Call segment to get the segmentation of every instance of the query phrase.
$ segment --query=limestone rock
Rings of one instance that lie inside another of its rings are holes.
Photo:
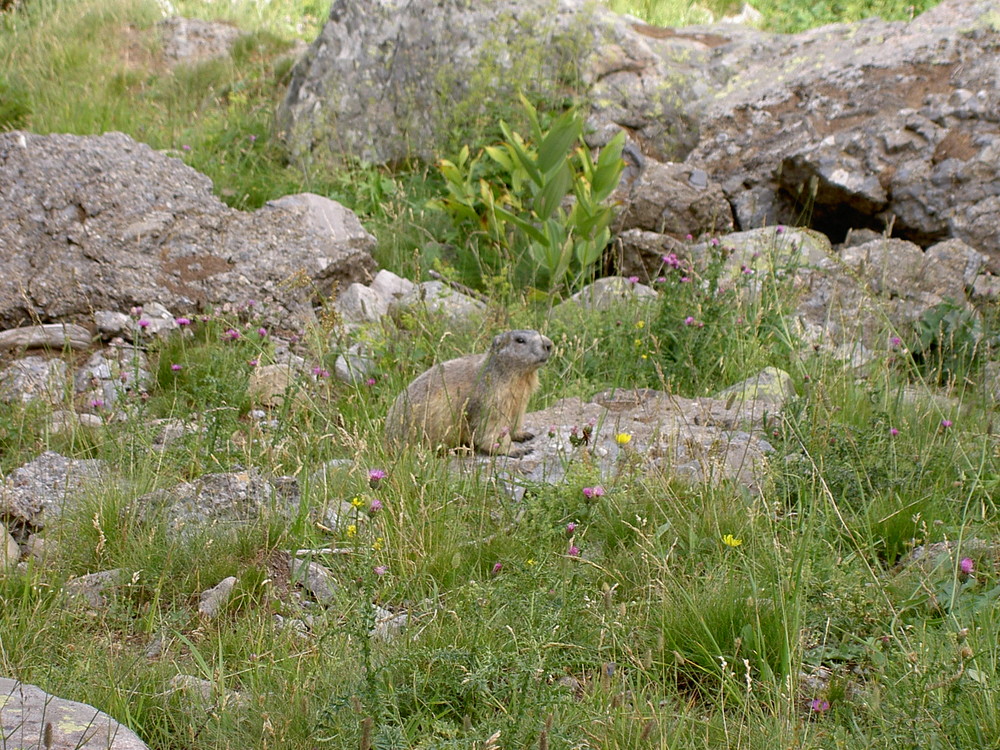
[[[401,2],[397,0],[336,0],[320,35],[294,70],[288,93],[278,112],[278,128],[285,133],[294,160],[301,163],[350,155],[369,162],[388,163],[415,156],[430,158],[442,148],[455,128],[497,113],[497,103],[511,101],[518,90],[541,95],[563,94],[568,78],[590,92],[595,105],[590,128],[597,139],[607,139],[618,124],[625,124],[664,159],[681,156],[695,144],[690,116],[681,107],[696,94],[679,68],[668,83],[661,58],[649,45],[653,39],[636,30],[632,21],[612,15],[598,5],[580,0],[516,0],[500,4],[467,3],[460,0]],[[697,73],[699,61],[684,63]]]
[[[239,29],[228,24],[183,17],[170,17],[157,22],[162,42],[162,55],[171,67],[181,64],[192,65],[212,58],[225,56],[229,54],[234,43],[241,34]]]
[[[732,37],[716,49],[716,70],[722,71],[728,60],[729,75],[718,95],[705,100],[699,144],[687,159],[721,182],[742,228],[794,223],[808,205],[812,226],[839,241],[846,227],[867,227],[881,231],[892,220],[894,236],[928,246],[941,239],[958,238],[989,256],[992,270],[1000,269],[1000,125],[1000,90],[996,85],[996,51],[1000,30],[995,22],[997,7],[993,0],[946,0],[908,23],[869,19],[859,23],[824,26],[794,35],[759,36],[750,48]]]
[[[330,604],[334,599],[338,585],[335,576],[324,566],[308,560],[297,559],[294,563],[292,574],[292,580],[300,584],[321,604]]]
[[[229,599],[238,580],[235,576],[229,576],[221,581],[215,586],[201,593],[199,600],[198,613],[203,617],[210,618],[214,618]]]
[[[64,588],[70,597],[83,600],[90,607],[95,610],[103,608],[107,603],[105,592],[110,588],[116,587],[122,583],[123,571],[119,568],[82,575],[71,580],[66,583]]]
[[[21,556],[20,548],[16,540],[12,537],[3,524],[0,524],[0,572],[11,569],[16,566]]]
[[[83,496],[95,488],[104,471],[104,462],[96,459],[70,459],[53,452],[45,452],[32,461],[11,472],[0,485],[0,516],[17,521],[33,528],[40,528],[54,522],[67,508],[80,501]]]
[[[50,737],[50,742],[43,746],[56,750],[147,750],[148,746],[130,730],[107,715],[91,706],[51,695],[32,685],[0,677],[0,723],[3,729],[4,747],[12,750],[16,748],[42,748],[41,738]]]
[[[402,312],[423,312],[441,315],[453,322],[459,323],[468,321],[473,317],[482,315],[486,307],[485,303],[470,296],[454,290],[441,281],[427,281],[420,284],[397,300],[389,309],[396,315]]]
[[[227,207],[212,194],[211,181],[188,166],[118,132],[99,136],[39,135],[15,131],[0,134],[0,247],[4,247],[4,272],[0,277],[0,327],[11,328],[32,320],[90,320],[94,310],[127,311],[137,304],[156,303],[177,314],[190,314],[203,306],[239,305],[256,299],[268,325],[298,329],[300,321],[312,319],[312,298],[328,294],[337,285],[366,279],[374,263],[369,253],[375,242],[350,211],[319,195],[286,196],[250,214]]]
[[[554,308],[553,315],[559,315],[575,309],[592,310],[603,310],[625,301],[649,299],[656,299],[656,291],[649,286],[620,277],[606,277],[597,280],[588,285]]]
[[[495,466],[513,490],[524,481],[554,483],[562,480],[569,462],[582,459],[583,451],[603,476],[611,476],[626,462],[644,472],[656,473],[695,483],[717,483],[729,480],[757,492],[768,476],[769,456],[774,450],[759,434],[765,415],[776,415],[776,406],[752,399],[739,403],[717,398],[686,399],[649,389],[624,389],[602,393],[587,402],[577,398],[562,399],[546,409],[525,415],[525,428],[536,436],[524,445],[532,451],[518,459],[487,457],[456,459],[456,469],[468,471],[470,467]],[[587,446],[574,445],[574,439],[579,440],[585,425],[591,430]],[[624,444],[618,440],[620,433],[629,436]]]
[[[66,394],[68,379],[68,369],[64,360],[33,355],[19,359],[0,371],[0,400],[6,403],[26,403],[38,400],[53,404],[62,401]]]
[[[190,482],[184,482],[172,487],[155,491],[136,500],[137,507],[164,511],[171,528],[176,531],[216,525],[231,526],[256,521],[270,512],[285,517],[292,517],[298,511],[298,496],[292,479],[293,490],[282,493],[278,484],[267,480],[256,470],[234,472],[205,474]]]
[[[335,374],[338,379],[344,382],[356,384],[364,382],[376,369],[376,363],[374,358],[363,343],[358,342],[349,346],[346,352],[338,356],[335,362]]]
[[[51,324],[28,326],[0,332],[0,350],[9,349],[22,349],[39,348],[50,349],[58,352],[67,347],[76,350],[85,350],[90,348],[92,338],[89,330],[80,325],[54,323]]]

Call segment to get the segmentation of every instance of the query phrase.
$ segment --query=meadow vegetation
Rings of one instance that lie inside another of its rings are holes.
[[[723,274],[724,238],[699,268],[665,259],[654,303],[565,318],[549,317],[553,295],[530,296],[497,266],[488,273],[454,267],[457,224],[427,202],[448,196],[446,180],[435,166],[393,171],[357,164],[335,173],[305,173],[285,164],[271,129],[271,113],[287,82],[294,42],[315,35],[326,11],[321,2],[175,3],[181,13],[213,18],[223,11],[249,33],[230,58],[170,72],[156,62],[156,3],[133,0],[26,0],[0,18],[0,124],[44,133],[119,130],[177,155],[212,178],[223,200],[246,210],[284,193],[308,190],[338,199],[356,210],[377,238],[379,264],[414,279],[432,268],[455,273],[493,295],[485,325],[447,327],[437,320],[412,316],[365,332],[380,364],[372,380],[355,386],[328,377],[341,346],[328,313],[294,345],[315,369],[295,383],[293,397],[261,417],[247,390],[251,368],[274,359],[275,344],[252,305],[233,315],[209,314],[149,348],[153,380],[145,397],[133,393],[103,428],[53,432],[49,406],[0,403],[0,472],[7,473],[46,450],[107,461],[116,474],[52,533],[49,557],[0,577],[0,673],[97,706],[129,726],[153,748],[645,748],[962,748],[990,746],[1000,734],[1000,578],[995,553],[1000,447],[980,375],[1000,327],[995,311],[974,319],[944,307],[913,330],[885,330],[886,347],[862,376],[799,341],[790,317],[792,287],[778,272],[736,282]],[[485,476],[456,476],[442,457],[417,449],[390,457],[381,440],[381,420],[396,394],[431,363],[485,348],[494,330],[538,327],[558,345],[533,407],[613,387],[654,387],[688,397],[709,394],[772,365],[791,373],[798,395],[766,429],[775,453],[759,494],[731,483],[694,487],[673,477],[622,471],[602,479],[580,445],[562,484],[534,486],[516,503]],[[209,473],[243,469],[297,478],[303,499],[296,518],[268,515],[244,527],[178,537],[162,515],[134,506],[134,497]],[[275,614],[294,620],[305,614],[272,568],[282,550],[351,549],[350,554],[314,553],[341,583],[330,605],[308,607],[309,634],[275,626]],[[75,575],[118,568],[126,575],[99,612],[67,602],[61,587]],[[819,3],[797,18],[772,1],[758,5],[774,28],[799,27],[870,10],[865,4]],[[240,579],[234,596],[214,620],[198,618],[198,594],[231,574]],[[309,510],[335,498],[354,502],[354,522],[335,529],[314,523]],[[402,636],[372,639],[373,603],[410,616]],[[151,422],[162,417],[195,421],[199,428],[157,451]],[[166,688],[178,673],[208,680],[214,692],[204,703]],[[649,3],[629,10],[661,23],[658,13],[688,10]],[[913,550],[928,544],[940,552],[911,563]],[[878,7],[904,17],[910,6],[886,3]]]

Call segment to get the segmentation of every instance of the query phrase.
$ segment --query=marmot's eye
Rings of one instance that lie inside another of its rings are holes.
[[[515,339],[516,343],[522,344],[526,343],[526,341],[525,337],[521,336],[517,336]]]

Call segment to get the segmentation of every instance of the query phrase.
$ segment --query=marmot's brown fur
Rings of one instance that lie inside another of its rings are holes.
[[[419,376],[397,398],[388,412],[385,428],[386,442],[395,447],[412,443],[421,443],[437,448],[471,447],[480,452],[519,455],[524,451],[511,449],[511,443],[529,440],[533,435],[520,429],[531,393],[538,387],[537,371],[549,358],[553,346],[550,339],[533,330],[513,330],[495,336],[488,353],[465,356],[436,365]]]

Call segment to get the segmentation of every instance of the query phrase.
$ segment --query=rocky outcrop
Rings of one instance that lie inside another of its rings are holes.
[[[180,316],[208,306],[239,305],[251,300],[263,302],[271,323],[291,327],[312,316],[311,300],[341,284],[364,280],[375,265],[370,254],[375,241],[361,226],[354,214],[333,201],[310,194],[283,197],[250,214],[230,208],[213,196],[211,180],[183,164],[119,133],[83,137],[68,135],[41,136],[17,131],[0,134],[0,252],[4,268],[0,278],[0,329],[41,321],[91,320],[95,309],[123,312],[155,300]]]
[[[909,23],[889,23],[873,18],[858,24],[823,27],[792,36],[773,36],[753,47],[754,55],[740,53],[741,46],[727,43],[714,52],[714,64],[729,67],[733,74],[721,91],[709,98],[700,123],[700,141],[687,160],[704,168],[722,184],[741,228],[805,220],[838,243],[850,227],[893,228],[894,235],[926,246],[947,238],[959,238],[990,257],[993,270],[1000,269],[1000,35],[995,0],[947,0]]]
[[[620,126],[627,126],[657,158],[678,158],[695,145],[696,126],[684,106],[696,93],[681,75],[667,86],[661,60],[629,22],[583,0],[520,0],[499,4],[446,0],[442,2],[401,2],[397,0],[335,0],[324,29],[293,72],[291,84],[279,112],[279,123],[294,159],[305,164],[316,158],[341,160],[345,155],[384,164],[415,156],[434,157],[455,128],[467,129],[471,121],[495,121],[516,109],[517,91],[551,99],[564,96],[567,88],[589,91],[601,110],[592,125],[608,137]]]

